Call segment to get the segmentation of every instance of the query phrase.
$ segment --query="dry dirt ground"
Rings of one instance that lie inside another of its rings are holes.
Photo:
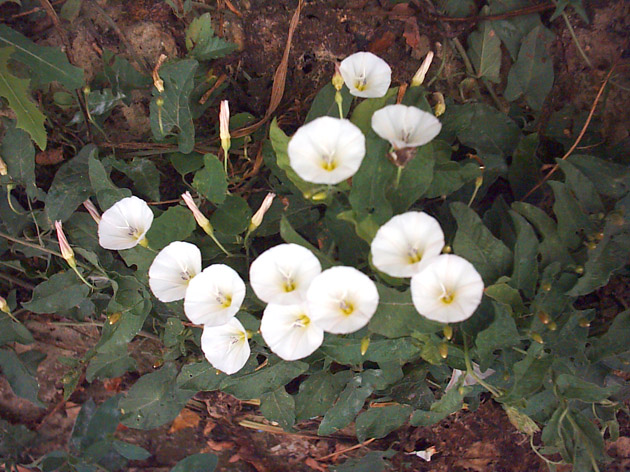
[[[499,406],[486,398],[475,412],[462,411],[429,428],[406,427],[368,445],[358,447],[350,429],[332,437],[318,438],[316,420],[298,425],[299,434],[285,434],[247,428],[238,424],[243,420],[264,422],[254,405],[243,403],[217,392],[197,394],[174,423],[150,432],[120,429],[119,437],[145,447],[154,455],[146,461],[133,463],[133,471],[168,471],[178,460],[197,452],[214,452],[221,458],[219,471],[326,471],[328,466],[373,450],[397,450],[391,461],[396,471],[543,471],[547,468],[530,449],[527,438],[514,429]],[[305,0],[301,18],[293,40],[284,97],[276,113],[288,131],[300,125],[317,90],[330,79],[334,62],[359,49],[375,52],[392,65],[394,83],[408,82],[429,48],[446,60],[443,74],[433,87],[455,97],[463,66],[455,52],[446,46],[450,37],[464,38],[475,24],[436,21],[423,1],[413,2],[411,9],[399,7],[392,11],[390,2],[373,0]],[[613,145],[627,143],[630,127],[629,61],[630,5],[626,0],[588,2],[589,25],[573,13],[568,16],[594,68],[587,67],[561,19],[550,25],[557,37],[553,47],[556,81],[545,110],[548,116],[570,103],[582,114],[589,109],[599,84],[614,60],[619,59],[612,85],[596,116],[602,126],[604,138]],[[79,357],[98,341],[97,327],[55,327],[55,316],[21,315],[37,342],[31,347],[47,354],[38,371],[42,399],[50,406],[44,411],[16,398],[0,376],[0,417],[39,430],[41,439],[30,451],[33,458],[65,446],[81,404],[91,396],[97,403],[117,392],[123,392],[138,378],[138,372],[106,382],[82,383],[67,403],[62,401],[61,379],[68,369],[56,360],[61,356]],[[275,70],[285,46],[289,21],[298,2],[291,0],[231,0],[237,15],[221,2],[208,2],[218,33],[238,44],[240,51],[215,63],[215,73],[228,76],[231,109],[263,117],[268,104]],[[75,64],[85,69],[88,79],[101,73],[103,48],[138,59],[150,68],[161,54],[184,55],[184,24],[163,0],[93,0],[86,3],[68,33]],[[120,141],[149,142],[148,98],[138,93],[130,106],[119,108],[107,121],[117,131],[114,137]],[[59,45],[51,20],[37,8],[28,15],[19,15],[11,3],[0,6],[0,17],[38,42]],[[621,438],[607,447],[613,460],[605,470],[630,470],[630,426],[627,417],[621,417]],[[615,313],[622,307],[607,296],[612,290],[627,294],[627,280],[618,278],[585,304]],[[143,373],[151,370],[157,347],[151,339],[139,338],[129,346]],[[434,446],[437,452],[428,463],[412,453]],[[26,289],[21,293],[26,301],[31,297]],[[543,18],[548,20],[551,10],[544,11]],[[206,120],[214,124],[214,115]]]

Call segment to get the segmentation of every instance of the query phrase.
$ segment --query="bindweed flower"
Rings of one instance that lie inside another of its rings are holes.
[[[98,227],[99,243],[104,249],[119,250],[134,248],[137,244],[146,245],[146,241],[145,236],[153,221],[153,214],[146,202],[135,196],[124,198],[103,213]]]
[[[375,284],[367,276],[356,269],[351,267],[338,266],[330,268],[324,271],[313,280],[307,292],[307,301],[312,321],[329,333],[344,334],[355,332],[367,324],[375,312],[378,304],[379,295]]]
[[[250,284],[256,295],[264,302],[275,304],[289,305],[302,303],[305,299],[306,292],[313,279],[321,273],[321,266],[318,260],[310,250],[296,244],[280,244],[262,253],[250,266]]]
[[[288,144],[288,153],[291,166],[300,178],[308,182],[323,184],[336,184],[345,180],[355,174],[359,168],[365,155],[365,138],[359,128],[348,120],[329,117],[320,117],[304,125],[298,129]]]
[[[8,304],[5,298],[1,296],[0,297],[0,311],[1,311],[7,314],[10,314],[10,309]]]
[[[444,323],[451,323],[466,320],[474,313],[481,301],[484,288],[482,278],[471,263],[457,255],[443,254],[433,259],[423,271],[413,276],[411,280],[411,292],[413,304],[418,312],[428,319]]]
[[[169,302],[184,299],[189,283],[201,270],[202,259],[200,250],[193,244],[185,242],[177,241],[171,243],[161,250],[155,258],[148,272],[149,278],[149,285],[154,295],[162,302]]]
[[[352,95],[365,98],[370,98],[383,97],[388,90],[391,82],[391,69],[387,63],[377,56],[369,52],[359,52],[349,56],[342,61],[339,67],[342,76],[347,87]]]
[[[208,219],[203,215],[191,196],[190,192],[188,191],[181,195],[181,196],[187,206],[193,214],[194,217],[197,224],[209,235],[214,232]]]
[[[295,305],[286,305],[268,304],[261,321],[260,330],[263,338],[273,352],[283,359],[289,361],[300,359],[312,354],[323,342],[324,331],[311,321],[305,304]]]
[[[99,224],[101,219],[100,215],[94,204],[93,204],[91,200],[88,199],[83,202],[83,205],[88,212],[89,214],[96,223]]]
[[[193,323],[211,326],[219,326],[228,322],[238,311],[244,299],[246,290],[244,283],[237,273],[227,265],[215,264],[206,268],[189,282],[184,301],[184,310],[186,315]]]
[[[430,113],[423,111],[416,107],[402,105],[402,104],[384,106],[373,114],[371,123],[373,129],[380,137],[389,141],[395,150],[421,146],[428,143],[438,135],[442,126],[438,119]]]
[[[249,231],[253,231],[262,224],[264,216],[271,206],[276,195],[277,194],[269,192],[265,197],[260,207],[252,217],[250,222]]]
[[[220,137],[221,145],[227,159],[227,154],[231,145],[231,138],[229,130],[229,119],[230,115],[229,108],[229,104],[227,100],[222,100],[220,104],[219,122],[220,132]]]
[[[55,221],[55,226],[58,240],[62,256],[66,261],[72,268],[76,267],[76,262],[75,258],[74,253],[68,242],[62,227],[61,221]]]
[[[232,318],[227,322],[220,326],[213,327],[205,326],[201,337],[201,347],[204,354],[207,359],[213,367],[229,375],[233,374],[240,370],[246,363],[250,354],[250,350],[247,332],[241,323],[236,318]]]
[[[423,269],[431,259],[438,256],[444,246],[444,235],[437,220],[424,212],[408,212],[395,216],[379,228],[371,244],[372,261],[375,267],[387,274],[394,277],[411,277]]]

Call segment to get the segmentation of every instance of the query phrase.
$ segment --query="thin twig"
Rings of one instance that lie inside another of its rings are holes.
[[[589,114],[582,128],[582,129],[571,148],[565,153],[561,160],[566,160],[577,147],[584,135],[591,121],[600,98],[618,62],[615,62],[606,76],[605,79],[600,87],[591,107]],[[544,184],[559,167],[559,163],[556,163],[540,182],[533,187],[520,201],[524,200]]]
[[[29,283],[17,278],[7,274],[0,273],[0,279],[3,279],[11,283],[32,291],[35,287],[35,285]]]
[[[317,461],[320,461],[335,457],[341,454],[366,446],[376,440],[374,439],[376,438],[372,438],[348,448],[340,450],[322,457],[316,458]]]
[[[563,11],[561,15],[564,20],[570,35],[576,46],[580,54],[590,69],[593,69],[593,66],[586,54],[582,48],[577,37],[568,17],[564,11]]]

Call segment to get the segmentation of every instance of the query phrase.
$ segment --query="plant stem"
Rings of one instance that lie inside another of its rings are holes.
[[[492,386],[479,377],[474,371],[470,358],[468,348],[467,336],[464,334],[463,338],[464,340],[464,350],[465,362],[467,370],[467,374],[474,378],[477,382],[489,391],[492,395],[496,397],[500,397],[501,393]]]
[[[581,55],[587,65],[591,69],[593,69],[593,66],[580,44],[573,28],[568,17],[564,11],[563,11],[561,15],[564,20],[570,35],[576,46],[580,55]]]

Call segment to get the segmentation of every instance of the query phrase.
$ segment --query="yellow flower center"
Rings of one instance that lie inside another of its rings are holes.
[[[422,260],[422,253],[419,249],[415,248],[411,248],[408,252],[408,260],[410,264],[414,264]]]
[[[367,87],[367,80],[365,76],[363,75],[364,76],[357,77],[355,81],[355,88],[359,91],[364,91]]]
[[[336,169],[337,165],[336,160],[335,162],[334,156],[324,156],[323,161],[322,159],[321,167],[325,170],[330,172]]]
[[[348,301],[342,299],[339,303],[339,308],[342,313],[347,316],[351,315],[354,311],[354,307],[352,303]]]
[[[284,282],[283,287],[284,292],[288,293],[293,291],[296,289],[296,285],[295,284],[291,279],[288,279]]]
[[[446,289],[444,285],[440,283],[440,285],[442,289],[442,293],[440,297],[439,298],[443,303],[448,305],[454,301],[455,296],[453,292]]]
[[[232,298],[230,294],[226,295],[224,294],[220,291],[218,291],[215,298],[218,304],[219,303],[223,309],[227,308],[231,306]]]
[[[303,328],[307,327],[310,323],[311,321],[309,317],[305,314],[301,314],[295,321],[292,326],[299,328]]]

